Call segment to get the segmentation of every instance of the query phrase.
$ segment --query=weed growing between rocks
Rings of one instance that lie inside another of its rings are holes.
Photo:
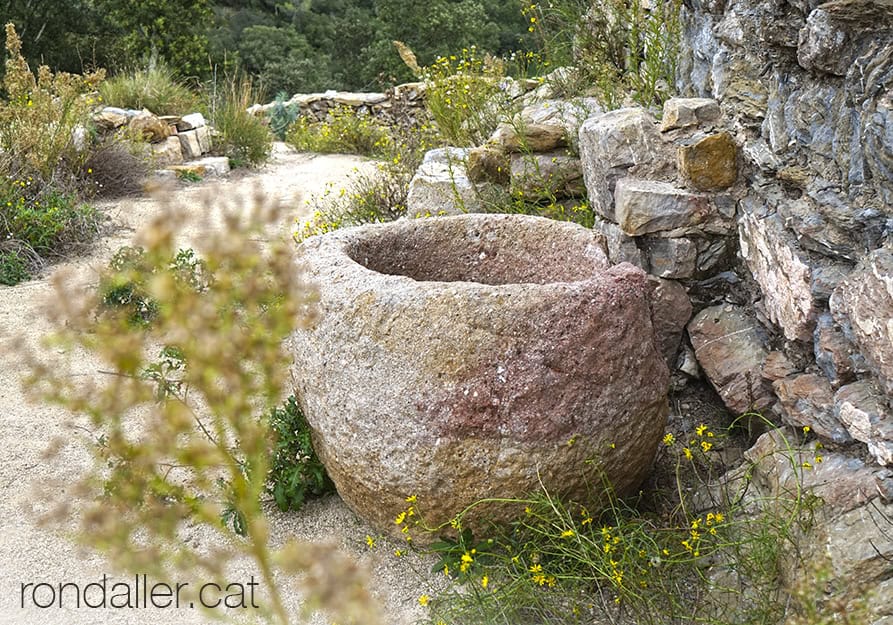
[[[335,487],[318,457],[312,443],[310,427],[295,397],[291,395],[282,405],[272,410],[268,416],[272,437],[270,466],[267,484],[267,491],[281,511],[295,511],[301,508],[306,500],[335,492]]]
[[[445,592],[425,594],[432,625],[546,622],[553,624],[580,624],[598,622],[645,625],[710,622],[716,625],[773,625],[791,614],[813,614],[814,623],[831,623],[834,606],[817,607],[808,600],[820,586],[797,590],[789,595],[781,590],[781,559],[797,558],[796,538],[811,529],[814,512],[821,502],[800,488],[767,500],[749,494],[749,477],[731,489],[718,488],[725,470],[719,453],[730,433],[714,432],[702,423],[685,441],[667,433],[660,452],[675,469],[675,491],[640,492],[638,498],[623,501],[613,496],[607,483],[593,493],[593,501],[608,501],[600,508],[562,500],[545,491],[520,500],[486,500],[472,505],[443,527],[431,528],[425,526],[423,503],[409,495],[407,509],[393,520],[407,537],[433,532],[442,538],[425,549],[439,558],[432,571],[453,581]],[[463,525],[464,515],[477,506],[509,503],[522,507],[524,512],[507,527],[478,528],[478,537]],[[810,446],[791,432],[776,431],[787,446],[779,458],[802,476],[808,463],[798,464],[799,452]],[[821,463],[820,450],[809,449]]]
[[[500,121],[512,108],[512,99],[501,90],[505,77],[503,61],[492,56],[480,57],[475,47],[465,48],[458,54],[437,58],[432,65],[419,69],[419,77],[426,83],[425,104],[445,142],[454,146],[468,146],[479,145],[487,139]]]
[[[341,622],[378,622],[357,567],[328,547],[292,541],[277,549],[270,544],[270,530],[261,508],[269,467],[269,422],[254,415],[271,411],[280,401],[290,361],[282,343],[296,327],[311,324],[314,318],[314,289],[303,281],[294,263],[291,241],[262,243],[264,228],[282,218],[280,212],[256,199],[252,205],[224,212],[222,232],[209,227],[198,251],[212,279],[201,292],[170,263],[177,256],[173,238],[186,217],[177,210],[161,216],[141,236],[140,262],[149,269],[144,286],[156,309],[151,324],[133,323],[129,308],[104,309],[99,293],[85,296],[61,276],[55,280],[58,307],[51,314],[58,330],[48,343],[62,349],[82,349],[104,360],[105,371],[94,376],[73,376],[63,363],[47,361],[35,354],[21,353],[30,371],[27,383],[34,396],[89,416],[93,437],[86,441],[97,462],[75,486],[58,490],[67,494],[56,521],[76,523],[78,539],[108,556],[117,566],[161,580],[189,577],[224,582],[229,564],[237,559],[250,558],[266,592],[257,616],[282,625],[294,622],[286,610],[281,575],[301,574],[308,605],[328,610]],[[242,537],[220,519],[226,508],[238,513]],[[210,534],[203,549],[187,538],[198,525]],[[153,367],[158,346],[166,346],[160,370]]]

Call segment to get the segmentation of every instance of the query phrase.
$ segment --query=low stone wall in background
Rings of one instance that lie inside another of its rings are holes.
[[[334,109],[346,107],[359,114],[369,115],[387,125],[403,127],[414,127],[422,117],[427,115],[424,102],[425,84],[420,82],[397,85],[383,93],[364,93],[329,90],[324,92],[307,94],[296,94],[281,104],[287,107],[297,106],[300,115],[319,122],[324,121]],[[254,115],[269,114],[277,105],[277,101],[264,104],[256,104],[248,109]]]

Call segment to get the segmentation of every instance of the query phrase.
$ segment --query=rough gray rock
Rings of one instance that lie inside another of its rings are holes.
[[[636,236],[698,225],[710,217],[715,211],[708,196],[689,192],[675,187],[670,183],[626,177],[617,180],[614,191],[615,209],[615,220],[624,232],[632,236]]]
[[[179,133],[176,136],[180,142],[182,155],[186,159],[196,159],[201,157],[202,153],[202,148],[196,131],[192,130]]]
[[[614,187],[617,180],[625,176],[633,166],[669,162],[673,160],[657,129],[656,120],[641,108],[625,108],[594,116],[585,121],[579,131],[580,154],[583,165],[584,178],[591,205],[596,212],[611,221],[616,221],[614,210]]]
[[[183,163],[183,156],[180,139],[176,136],[171,136],[162,142],[151,145],[154,160],[156,164],[160,166],[169,165],[177,165]]]
[[[665,427],[669,373],[653,334],[648,283],[644,272],[628,264],[609,267],[599,235],[574,224],[521,215],[468,215],[438,219],[410,220],[346,229],[305,240],[298,257],[320,289],[321,320],[314,328],[296,332],[293,343],[301,403],[314,432],[316,447],[345,502],[380,531],[390,534],[399,532],[393,518],[406,507],[405,496],[417,495],[417,507],[431,524],[443,523],[472,502],[488,497],[514,497],[545,487],[554,494],[588,499],[604,473],[620,495],[635,489],[646,475]],[[486,512],[497,519],[515,514],[498,508]]]
[[[457,148],[439,148],[426,153],[421,165],[411,180],[407,197],[407,212],[410,216],[421,215],[455,215],[480,210],[480,199],[473,184],[468,177],[465,163],[468,153],[467,149]]]
[[[673,279],[685,279],[692,278],[697,271],[697,244],[691,239],[684,237],[671,238],[647,237],[643,245],[649,273],[659,277]]]
[[[854,345],[847,339],[842,330],[834,321],[831,313],[824,313],[818,317],[815,333],[814,352],[816,363],[833,387],[838,388],[843,384],[854,380],[859,366],[857,362],[861,361],[861,355],[857,353]]]
[[[657,343],[669,367],[674,368],[685,328],[692,315],[692,308],[691,301],[684,287],[676,281],[649,277],[653,290],[651,297],[652,303],[652,320]]]
[[[206,121],[204,117],[201,113],[196,112],[182,116],[175,124],[178,131],[183,132],[200,128],[206,127]]]
[[[647,270],[647,263],[634,238],[625,233],[614,223],[595,216],[592,228],[604,236],[607,248],[608,256],[612,264],[618,264],[622,262],[628,262],[634,265]]]
[[[661,131],[666,131],[700,125],[700,124],[718,122],[722,114],[719,105],[715,100],[707,98],[682,98],[674,97],[664,102],[663,114],[660,127]]]
[[[818,8],[810,13],[806,21],[806,25],[800,30],[797,54],[798,63],[805,69],[822,71],[841,76],[845,75],[852,59],[845,53],[848,41],[847,33],[836,25],[828,11]]]
[[[765,308],[771,320],[781,328],[787,338],[793,340],[810,340],[818,311],[811,286],[811,266],[791,234],[786,230],[774,214],[763,217],[745,210],[739,220],[741,253],[763,293]]]
[[[860,381],[840,388],[835,395],[835,414],[853,438],[867,444],[869,451],[878,463],[884,465],[893,465],[893,416],[884,404],[883,397],[872,384],[866,381]]]
[[[854,341],[864,355],[870,368],[878,377],[888,395],[893,395],[893,251],[882,247],[868,255],[860,265],[835,291],[830,300],[831,310],[849,338]]]
[[[692,319],[687,328],[692,345],[701,368],[730,411],[737,415],[753,410],[762,411],[775,401],[771,389],[761,375],[762,366],[768,354],[765,332],[756,321],[749,317],[743,308],[730,305],[717,305],[703,310]]]
[[[838,444],[845,444],[852,440],[846,429],[835,414],[834,396],[829,383],[824,377],[813,374],[803,374],[775,381],[773,386],[780,401],[782,415],[785,423],[799,428],[808,427],[819,436]]]
[[[497,145],[507,152],[548,152],[567,145],[576,143],[579,129],[584,120],[593,115],[604,111],[594,98],[584,98],[576,100],[562,100],[550,99],[532,104],[526,107],[508,123],[500,123],[488,142]]]

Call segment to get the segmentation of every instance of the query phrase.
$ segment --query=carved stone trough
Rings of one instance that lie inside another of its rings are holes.
[[[545,487],[552,493],[589,501],[603,486],[603,475],[621,495],[637,488],[647,473],[665,428],[668,370],[655,343],[646,274],[629,264],[609,267],[599,235],[581,226],[531,216],[482,214],[394,222],[347,229],[305,240],[299,258],[320,289],[320,320],[315,327],[297,332],[293,343],[301,404],[313,429],[318,452],[347,505],[382,532],[397,533],[394,517],[408,506],[404,499],[413,494],[428,523],[440,524],[479,499],[518,497]],[[509,512],[497,506],[487,513],[498,517]]]

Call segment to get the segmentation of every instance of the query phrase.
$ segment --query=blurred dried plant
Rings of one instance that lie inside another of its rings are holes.
[[[281,224],[282,212],[258,195],[244,205],[215,211],[213,197],[206,200],[203,235],[195,247],[210,278],[198,289],[169,261],[177,251],[175,239],[186,218],[184,212],[173,207],[153,221],[137,240],[146,254],[140,266],[152,268],[144,285],[158,307],[150,324],[133,324],[128,309],[104,306],[98,293],[82,294],[64,277],[55,277],[56,305],[50,314],[58,331],[47,342],[67,350],[86,350],[105,362],[105,371],[96,376],[73,376],[62,363],[48,361],[41,355],[19,351],[30,371],[26,383],[34,397],[89,416],[95,430],[89,444],[96,460],[76,489],[70,489],[63,514],[76,519],[78,538],[126,570],[166,580],[189,575],[220,584],[233,560],[252,559],[267,595],[257,615],[280,625],[294,622],[285,605],[281,574],[300,575],[307,608],[324,610],[342,623],[379,622],[357,565],[330,547],[292,541],[279,548],[271,545],[270,528],[261,505],[268,470],[270,437],[267,420],[257,418],[281,401],[291,358],[282,343],[296,329],[314,321],[315,289],[304,281],[294,260],[292,242],[270,235],[272,224]],[[156,354],[162,349],[183,365],[174,367],[178,393],[160,393]],[[198,524],[212,529],[214,546],[201,547],[186,538]],[[241,537],[220,517],[228,509],[239,516]]]

